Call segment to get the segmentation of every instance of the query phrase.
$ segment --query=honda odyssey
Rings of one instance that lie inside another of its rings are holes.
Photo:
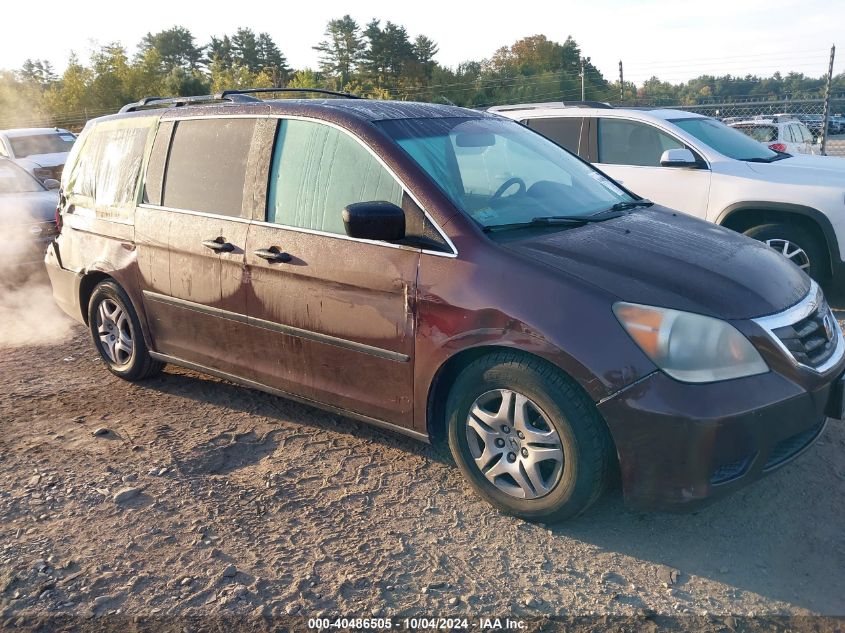
[[[530,129],[498,116],[452,106],[339,98],[261,100],[248,90],[169,100],[146,99],[88,124],[74,147],[63,175],[60,205],[61,232],[48,249],[46,261],[56,301],[66,312],[88,326],[97,351],[110,372],[132,382],[153,376],[168,362],[322,408],[446,447],[473,489],[501,511],[547,523],[576,515],[590,505],[619,471],[626,501],[639,507],[688,508],[745,484],[779,467],[811,445],[830,417],[841,418],[845,343],[820,288],[796,266],[758,241],[638,198],[588,164]]]

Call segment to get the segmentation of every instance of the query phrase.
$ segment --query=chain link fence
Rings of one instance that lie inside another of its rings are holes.
[[[756,101],[712,103],[693,105],[680,105],[664,106],[694,112],[719,119],[725,123],[742,131],[756,140],[775,149],[792,153],[806,153],[845,157],[845,94],[831,96],[827,126],[824,125],[825,99],[791,99]]]

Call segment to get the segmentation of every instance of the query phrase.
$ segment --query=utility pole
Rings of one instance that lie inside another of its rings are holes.
[[[586,58],[582,56],[580,59],[580,65],[581,73],[580,71],[581,81],[581,100],[584,101],[586,100],[585,93],[585,64],[589,62],[590,58],[588,57]]]
[[[619,64],[619,69],[620,91],[620,101],[624,103],[624,84],[623,67],[623,63],[620,59]]]
[[[826,156],[826,146],[828,134],[828,128],[830,113],[830,106],[832,79],[835,54],[835,45],[832,44],[830,56],[829,69],[826,84],[822,122],[822,131],[821,154]]]

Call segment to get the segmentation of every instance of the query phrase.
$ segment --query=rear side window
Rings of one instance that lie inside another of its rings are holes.
[[[527,122],[528,126],[573,153],[578,154],[581,136],[583,119],[582,117],[569,117],[565,118],[551,118],[529,119]]]
[[[99,218],[131,220],[138,195],[138,184],[148,143],[156,122],[156,117],[139,117],[102,123],[94,127],[83,136],[81,149],[71,162],[71,172],[65,184],[65,191],[70,202],[79,207],[93,209]]]
[[[273,156],[268,197],[267,221],[282,225],[345,234],[342,218],[342,208],[352,203],[372,201],[387,201],[402,207],[403,190],[396,180],[369,151],[348,134],[330,126],[315,122],[295,120],[280,120]]]
[[[599,163],[640,166],[659,166],[662,153],[667,150],[684,148],[683,144],[667,134],[650,125],[621,119],[602,118],[598,119],[598,143]]]
[[[244,189],[249,154],[256,123],[256,119],[240,118],[209,118],[178,121],[173,132],[163,187],[162,204],[167,207],[238,217],[242,216]]]
[[[800,133],[801,138],[804,142],[813,143],[813,136],[809,129],[803,123],[799,123],[795,126]]]
[[[800,139],[796,139],[794,132],[794,126],[791,124],[784,126],[783,130],[784,132],[784,138],[780,139],[788,142],[795,142]]]

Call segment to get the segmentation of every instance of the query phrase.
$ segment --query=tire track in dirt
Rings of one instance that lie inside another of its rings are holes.
[[[616,491],[582,517],[554,528],[528,524],[498,514],[472,494],[454,467],[436,460],[428,447],[343,418],[174,367],[146,383],[125,384],[102,369],[81,327],[64,345],[0,351],[0,624],[9,618],[41,613],[103,614],[121,608],[123,613],[188,615],[321,613],[345,615],[632,614],[647,608],[661,614],[845,613],[845,543],[840,524],[845,512],[845,434],[841,423],[831,423],[820,442],[803,457],[770,477],[691,516],[626,512]],[[130,485],[144,490],[128,503],[114,503],[113,494]],[[668,568],[680,571],[674,582],[666,582]],[[105,436],[92,435],[99,426],[112,430]]]

